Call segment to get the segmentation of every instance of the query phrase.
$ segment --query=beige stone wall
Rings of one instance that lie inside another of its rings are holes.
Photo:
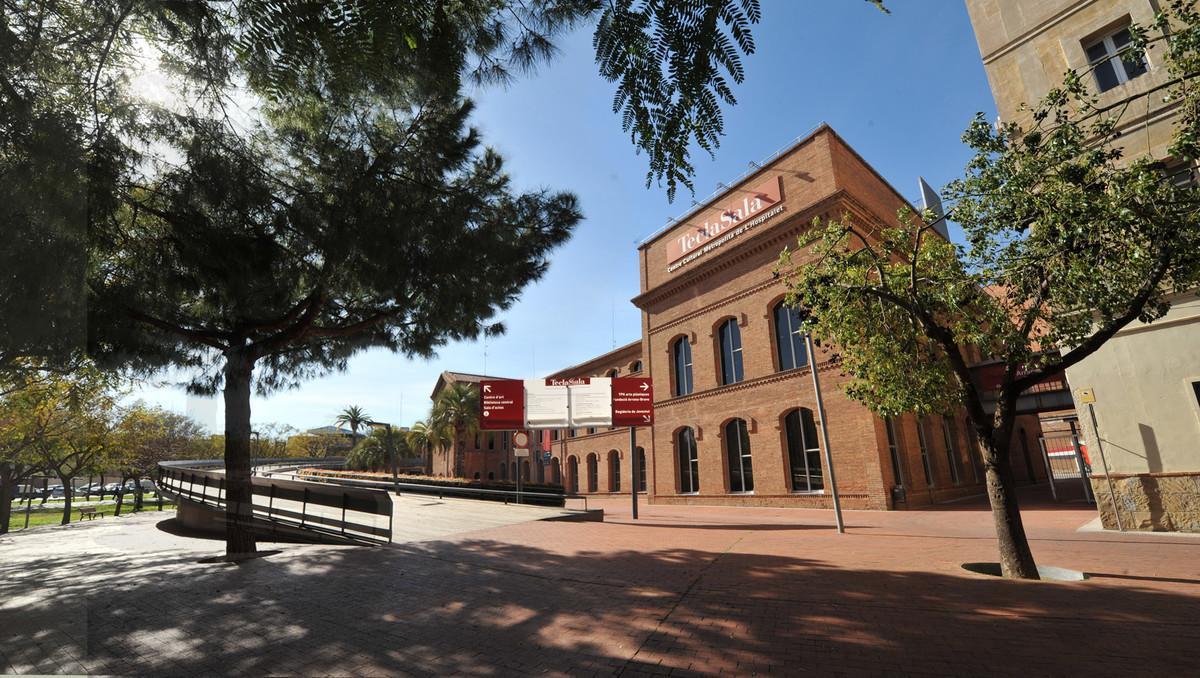
[[[1100,461],[1095,451],[1097,438],[1102,444],[1110,472],[1131,474],[1200,471],[1200,407],[1191,383],[1200,380],[1200,300],[1194,293],[1178,294],[1168,315],[1148,325],[1136,322],[1115,336],[1096,353],[1066,372],[1078,400],[1080,389],[1091,388],[1097,401],[1093,404],[1099,426],[1098,432],[1093,425],[1085,404],[1079,404],[1080,421],[1093,466],[1098,469]]]
[[[1001,120],[1027,123],[1030,118],[1021,106],[1035,103],[1060,84],[1067,70],[1086,71],[1088,66],[1084,45],[1123,23],[1151,24],[1156,10],[1152,0],[965,0]],[[1100,94],[1098,105],[1104,107],[1131,97],[1138,97],[1123,118],[1120,136],[1113,144],[1124,149],[1127,157],[1150,156],[1161,160],[1166,157],[1172,130],[1173,105],[1164,101],[1158,88],[1170,79],[1162,63],[1162,47],[1152,47],[1147,56],[1150,68],[1146,74]]]
[[[1117,508],[1124,530],[1200,532],[1200,473],[1178,474],[1146,474],[1131,476],[1118,475],[1112,478]],[[1113,499],[1107,482],[1102,475],[1092,475],[1091,482],[1103,525],[1107,529],[1117,529]]]

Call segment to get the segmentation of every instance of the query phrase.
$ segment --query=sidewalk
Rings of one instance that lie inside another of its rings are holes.
[[[281,553],[237,566],[199,564],[198,559],[221,551],[221,544],[172,537],[155,528],[156,515],[135,516],[0,540],[0,672],[153,674],[562,675],[768,674],[789,675],[1192,675],[1200,628],[1200,540],[1075,531],[1095,516],[1091,508],[1037,504],[1025,517],[1038,562],[1090,572],[1092,580],[1071,583],[1006,581],[962,571],[962,562],[996,560],[989,513],[978,501],[925,511],[846,512],[847,535],[836,534],[830,511],[642,506],[642,521],[630,520],[628,496],[594,501],[607,510],[606,523],[523,522],[429,541],[376,548],[280,545]]]

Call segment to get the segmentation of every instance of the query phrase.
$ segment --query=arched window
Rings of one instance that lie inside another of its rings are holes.
[[[700,488],[699,479],[698,453],[694,430],[689,427],[685,427],[676,434],[676,444],[678,459],[680,493],[698,493]]]
[[[567,470],[568,492],[574,494],[578,494],[579,485],[578,470],[578,462],[576,457],[573,456],[568,459],[567,466]]]
[[[889,455],[892,467],[894,484],[897,486],[904,486],[904,479],[901,470],[900,452],[898,444],[898,439],[894,419],[890,417],[884,419],[888,445]]]
[[[917,427],[919,447],[924,477],[927,486],[932,487],[934,484],[934,473],[932,464],[932,460],[929,453],[925,427],[926,422],[925,417],[918,417],[917,422]]]
[[[740,332],[736,319],[731,318],[722,323],[718,331],[718,337],[721,372],[721,383],[725,385],[737,383],[743,380],[742,348]]]
[[[672,344],[673,375],[673,394],[678,397],[693,393],[692,366],[692,358],[690,344],[687,337],[681,337]]]
[[[514,483],[518,477],[518,472],[517,461],[512,461],[511,464],[511,476]]]
[[[808,365],[808,357],[801,325],[800,315],[797,309],[788,306],[782,301],[774,308],[775,331],[779,370],[784,371]]]
[[[598,490],[598,456],[594,453],[590,453],[587,457],[587,491],[592,494]]]
[[[608,455],[609,492],[620,492],[620,481],[621,473],[619,452],[615,450],[611,450]]]
[[[529,461],[521,461],[521,471],[522,475],[521,477],[524,482],[529,482],[531,475],[531,467]]]
[[[617,377],[619,373],[617,369],[610,369],[606,375],[609,378],[615,378]]]
[[[961,481],[961,474],[959,462],[959,457],[955,441],[955,437],[950,418],[944,416],[941,418],[942,424],[942,428],[949,470],[951,475],[952,482],[958,485]]]
[[[545,467],[545,463],[540,456],[537,461],[536,470],[537,468],[536,474],[538,484],[544,484],[546,480]]]
[[[562,485],[561,464],[560,460],[557,457],[552,459],[551,464],[551,474],[552,484],[558,485]]]
[[[638,467],[639,478],[638,489],[640,491],[646,491],[647,486],[646,475],[646,460],[644,448],[638,446],[635,451]]]
[[[801,408],[787,413],[784,422],[791,477],[791,491],[801,492],[818,491],[823,490],[823,475],[821,463],[821,453],[816,426],[812,411],[806,408]]]
[[[643,368],[642,360],[636,360],[631,364],[629,372],[633,373],[640,372]]]
[[[501,463],[500,466],[500,480],[507,480],[507,464]]]
[[[475,471],[474,476],[473,476],[475,480],[480,480],[480,473]],[[494,474],[490,472],[489,471],[488,478],[490,480],[494,479]]]
[[[753,480],[750,445],[746,423],[743,419],[734,419],[725,426],[725,443],[731,492],[753,492]]]

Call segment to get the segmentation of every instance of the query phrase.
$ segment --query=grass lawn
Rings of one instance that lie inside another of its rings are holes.
[[[36,503],[29,516],[29,528],[50,525],[56,525],[61,522],[62,514],[61,503],[57,509],[44,510],[37,510]],[[25,527],[25,521],[24,504],[19,508],[14,504],[9,526],[10,532],[17,532]],[[104,505],[97,508],[97,514],[103,514],[107,518],[95,518],[99,520],[111,518],[115,511],[115,505]],[[142,511],[157,511],[157,502],[146,502]],[[73,509],[71,520],[72,524],[80,520],[80,514],[78,509]],[[132,504],[127,502],[123,508],[122,515],[126,515],[132,512]],[[163,511],[173,510],[175,505],[164,501]]]

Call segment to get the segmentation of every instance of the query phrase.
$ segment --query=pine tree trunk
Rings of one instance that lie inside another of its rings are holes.
[[[256,553],[256,541],[252,531],[253,521],[250,453],[251,433],[251,411],[250,402],[253,359],[236,351],[226,353],[226,363],[224,371],[225,444],[226,557]]]
[[[16,496],[18,483],[11,465],[7,463],[0,463],[0,535],[8,533],[11,516],[12,503]]]
[[[1009,451],[1010,439],[1001,429],[992,436],[980,435],[985,454],[985,475],[988,497],[992,512],[995,531],[998,539],[999,559],[1003,576],[1008,578],[1039,579],[1037,568],[1025,532],[1015,491],[1015,481],[1011,469]]]

